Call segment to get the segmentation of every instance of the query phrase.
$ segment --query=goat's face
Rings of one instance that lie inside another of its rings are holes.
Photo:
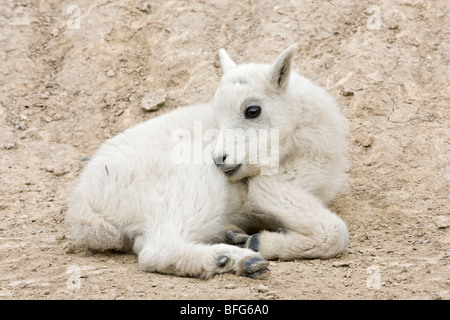
[[[233,181],[260,174],[272,174],[277,172],[279,160],[279,141],[290,127],[289,108],[283,108],[286,104],[285,92],[288,85],[292,56],[296,46],[291,46],[280,55],[273,65],[259,64],[250,64],[236,65],[229,57],[225,50],[220,50],[222,68],[225,72],[220,85],[215,94],[213,105],[214,116],[220,131],[212,157],[217,166]]]

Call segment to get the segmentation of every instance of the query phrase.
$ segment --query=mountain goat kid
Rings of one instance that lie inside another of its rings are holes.
[[[345,180],[346,150],[345,122],[336,103],[324,90],[291,70],[295,45],[285,50],[272,65],[251,63],[238,65],[221,48],[220,59],[224,74],[212,104],[201,104],[180,108],[131,128],[104,143],[84,169],[70,199],[66,218],[74,244],[100,251],[109,250],[132,251],[137,255],[140,268],[145,271],[184,276],[208,278],[215,274],[227,272],[259,279],[269,276],[268,259],[330,258],[343,251],[348,241],[348,232],[345,223],[325,206],[336,196]],[[195,158],[190,157],[192,149]],[[269,154],[264,160],[262,154]]]

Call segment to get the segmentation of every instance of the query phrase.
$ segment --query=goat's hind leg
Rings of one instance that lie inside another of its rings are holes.
[[[265,259],[278,259],[289,260],[305,258],[331,258],[342,252],[346,247],[348,240],[348,231],[344,222],[335,214],[325,207],[317,197],[302,189],[288,184],[284,184],[277,181],[277,190],[270,189],[273,184],[255,184],[250,187],[250,194],[253,207],[252,211],[255,220],[264,222],[272,231],[264,231],[254,234],[247,239],[245,247],[260,252]]]
[[[184,276],[204,278],[209,278],[215,274],[224,273],[232,273],[256,279],[264,279],[271,273],[268,269],[269,262],[261,257],[260,254],[248,249],[233,246],[225,244],[215,244],[211,245],[187,242],[181,239],[173,239],[166,241],[159,238],[157,242],[141,242],[138,254],[139,266],[143,271]]]
[[[263,257],[267,259],[280,259],[287,260],[300,259],[304,258],[309,259],[316,258],[325,259],[334,257],[345,249],[348,235],[346,227],[342,220],[331,217],[328,219],[316,219],[306,220],[296,225],[296,227],[291,226],[283,228],[281,232],[264,231],[251,235],[244,246],[248,248],[260,252]]]
[[[83,201],[85,199],[77,199],[77,202],[73,202],[68,211],[66,217],[66,222],[68,225],[73,243],[77,246],[82,247],[86,247],[94,251],[100,252],[108,250],[113,250],[125,252],[129,250],[131,245],[129,239],[125,237],[119,229],[104,218],[94,213],[90,205]]]
[[[240,228],[236,226],[231,224],[226,224],[224,230],[225,228],[225,238],[226,242],[230,244],[235,245],[242,247],[244,247],[245,244],[249,237],[249,236],[245,231]]]

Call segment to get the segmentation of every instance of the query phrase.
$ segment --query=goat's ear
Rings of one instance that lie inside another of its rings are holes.
[[[272,65],[271,74],[271,79],[274,85],[278,88],[282,89],[286,86],[288,82],[291,69],[293,56],[297,48],[297,44],[293,44],[284,51],[281,54]]]
[[[225,49],[220,49],[219,52],[220,61],[223,72],[226,73],[230,70],[233,69],[236,65],[236,64],[229,56]]]

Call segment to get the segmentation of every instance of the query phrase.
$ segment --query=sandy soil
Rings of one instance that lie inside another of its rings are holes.
[[[450,2],[446,0],[351,1],[347,0],[319,1],[230,1],[226,0],[198,1],[157,0],[153,1],[117,1],[1,0],[0,15],[0,299],[450,299],[449,234],[449,196]],[[205,281],[140,272],[134,255],[113,253],[97,254],[71,249],[64,220],[67,199],[85,162],[80,160],[91,155],[104,140],[135,124],[183,105],[210,100],[219,81],[218,48],[225,47],[236,62],[252,61],[271,62],[281,50],[294,42],[300,44],[294,68],[329,90],[338,100],[349,120],[350,178],[343,193],[331,206],[349,225],[350,241],[347,251],[333,260],[271,261],[271,277],[263,282],[226,274]],[[166,102],[159,110],[151,112],[142,109],[142,97],[159,89],[165,90]]]

